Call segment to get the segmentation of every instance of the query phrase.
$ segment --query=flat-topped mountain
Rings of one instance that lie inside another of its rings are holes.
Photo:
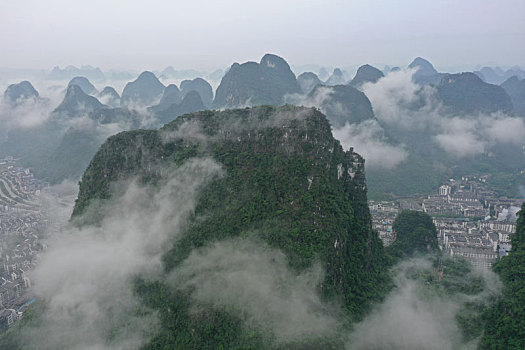
[[[252,251],[252,258],[265,250],[264,246],[280,250],[291,268],[299,272],[311,268],[316,260],[323,272],[318,291],[324,299],[338,302],[350,318],[359,317],[386,286],[386,257],[378,236],[372,229],[366,198],[366,188],[363,158],[351,150],[345,152],[338,141],[333,138],[329,122],[317,109],[289,106],[278,107],[264,106],[254,108],[222,111],[205,111],[182,116],[158,130],[140,130],[121,133],[109,138],[96,154],[83,176],[73,216],[85,225],[98,221],[105,211],[97,213],[88,209],[91,204],[104,205],[111,197],[114,182],[137,176],[144,181],[162,183],[168,174],[162,170],[210,157],[223,168],[224,176],[211,178],[198,197],[193,218],[185,231],[163,258],[166,271],[176,277],[191,256],[211,245],[234,241],[242,245],[247,234],[262,243],[260,250]],[[170,282],[161,279],[157,281],[139,281],[136,289],[146,305],[159,311],[161,324],[148,346],[172,348],[183,347],[195,348],[204,341],[212,348],[229,347],[233,344],[240,348],[268,348],[275,338],[270,328],[246,328],[250,321],[237,306],[227,309],[221,308],[220,300],[213,298],[205,305],[197,303],[191,296],[193,292],[165,294]],[[308,344],[337,344],[341,347],[344,340],[335,335],[325,338],[323,334],[306,334],[302,337],[288,340],[285,346],[303,348]],[[243,276],[246,266],[241,264],[235,267]],[[197,304],[200,317],[194,317]],[[213,330],[213,339],[209,337],[209,330]],[[221,317],[207,317],[211,313]]]
[[[288,94],[301,92],[295,76],[287,62],[282,58],[278,56],[270,54],[266,54],[259,63],[253,62],[247,62],[242,64],[234,63],[223,77],[217,90],[213,105],[214,108],[232,107],[250,105],[261,105],[265,104],[280,105],[283,103],[283,97]]]

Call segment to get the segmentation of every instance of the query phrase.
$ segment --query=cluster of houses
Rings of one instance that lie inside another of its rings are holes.
[[[32,283],[26,274],[36,265],[38,258],[37,252],[42,249],[39,239],[47,223],[46,217],[42,209],[39,199],[42,183],[36,180],[30,170],[16,166],[16,159],[10,158],[0,159],[0,332],[7,330],[20,318],[25,308],[32,299],[27,291]]]
[[[437,193],[421,198],[406,199],[394,202],[386,201],[369,201],[369,208],[373,218],[373,225],[385,245],[390,245],[396,238],[392,225],[398,213],[404,209],[421,210],[433,217],[433,221],[437,229],[439,245],[443,252],[451,256],[460,256],[471,262],[474,266],[484,269],[490,268],[494,262],[508,253],[511,247],[510,237],[516,230],[515,214],[521,205],[523,199],[498,198],[488,185],[486,176],[464,177],[459,180],[452,179],[438,188]]]

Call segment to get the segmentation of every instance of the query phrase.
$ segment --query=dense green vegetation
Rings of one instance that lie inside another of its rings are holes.
[[[166,180],[171,170],[196,157],[212,158],[223,166],[224,176],[216,178],[203,188],[185,230],[163,257],[164,273],[159,277],[137,276],[130,286],[143,305],[155,311],[160,320],[160,325],[143,349],[339,349],[345,345],[345,335],[353,323],[362,319],[376,302],[380,302],[391,289],[390,269],[403,258],[426,254],[431,263],[408,271],[411,279],[421,281],[429,297],[475,296],[485,289],[484,281],[462,259],[444,259],[437,248],[437,234],[431,218],[423,212],[404,211],[399,215],[393,226],[398,238],[386,251],[372,227],[368,208],[363,158],[351,151],[344,152],[338,141],[333,138],[329,122],[318,110],[290,106],[276,107],[261,107],[222,111],[205,111],[182,116],[158,130],[137,130],[118,134],[109,138],[94,156],[82,179],[72,221],[79,225],[97,224],[106,214],[106,208],[122,189],[114,184],[133,178],[155,186]],[[195,300],[192,296],[192,289],[178,289],[168,282],[168,276],[182,266],[193,253],[216,242],[254,236],[258,242],[284,253],[288,268],[298,275],[319,263],[325,273],[317,289],[323,301],[337,305],[342,311],[337,317],[345,331],[327,336],[315,336],[304,339],[279,340],[269,331],[246,322],[246,316],[238,309]],[[461,303],[457,320],[465,342],[477,339],[487,321],[480,316],[486,307],[484,303],[474,300]],[[0,345],[6,344],[16,349],[21,344],[14,340],[24,328],[42,321],[29,313],[27,318],[0,340]]]
[[[23,350],[25,347],[25,341],[23,335],[24,331],[25,331],[33,325],[38,324],[42,321],[42,316],[44,313],[46,308],[44,303],[37,301],[24,311],[23,318],[15,325],[17,326],[11,328],[5,333],[0,336],[0,349],[19,350]]]
[[[494,266],[494,270],[499,274],[504,286],[503,294],[501,298],[486,314],[485,330],[481,344],[482,349],[525,349],[525,205],[524,203],[518,217],[516,233],[512,237],[512,249],[508,256],[504,257]]]
[[[431,217],[426,213],[419,211],[414,211],[404,210],[396,218],[392,226],[393,230],[396,234],[396,239],[392,245],[388,247],[389,254],[397,258],[408,257],[418,254],[435,253],[439,251],[437,239],[437,231]]]
[[[327,119],[317,110],[288,106],[279,107],[262,107],[217,112],[207,111],[181,117],[158,131],[142,130],[122,133],[108,139],[95,156],[83,177],[73,217],[88,213],[92,216],[82,216],[84,224],[99,219],[103,211],[94,214],[87,209],[92,203],[102,203],[111,196],[112,182],[139,174],[143,181],[154,183],[162,177],[161,169],[196,156],[210,156],[223,165],[227,174],[206,187],[201,194],[192,220],[183,236],[163,258],[167,273],[183,262],[193,250],[215,241],[251,235],[284,252],[292,269],[299,272],[309,267],[316,261],[321,261],[326,273],[321,290],[325,299],[342,303],[349,321],[361,319],[374,300],[379,300],[389,286],[387,272],[389,261],[377,236],[372,229],[366,198],[363,159],[355,153],[343,151],[338,141],[333,139]],[[162,281],[152,283],[142,282],[136,286],[137,293],[158,309],[164,322],[162,329],[150,345],[154,348],[242,348],[279,347],[267,335],[245,329],[236,312],[209,307],[201,314],[188,313],[189,297],[180,292],[169,291]],[[161,136],[185,129],[189,125],[194,125],[210,142],[200,143],[197,136],[181,135],[168,142]],[[316,339],[313,344],[329,344],[334,341],[340,345],[340,340]],[[310,339],[307,344],[287,344],[287,347],[312,348]]]
[[[427,213],[416,211],[403,211],[398,215],[392,227],[396,233],[396,241],[386,249],[392,256],[395,261],[400,262],[402,267],[404,263],[412,264],[405,272],[406,278],[421,282],[424,287],[424,298],[429,301],[443,299],[457,304],[456,322],[461,334],[460,339],[456,340],[456,347],[461,348],[461,344],[465,344],[478,341],[482,334],[486,321],[485,313],[487,309],[494,301],[496,291],[492,290],[495,286],[488,286],[487,281],[480,274],[475,271],[469,262],[460,257],[451,257],[443,255],[438,247],[437,236],[437,231],[431,217]],[[418,261],[411,263],[410,257],[416,257],[430,261],[429,267]]]

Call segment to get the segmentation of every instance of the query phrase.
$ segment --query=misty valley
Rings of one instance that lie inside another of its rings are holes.
[[[430,61],[419,56],[406,66],[291,66],[283,57],[266,53],[258,62],[248,61],[215,70],[180,70],[170,66],[162,70],[140,71],[68,66],[50,70],[0,69],[0,182],[0,349],[525,349],[525,70],[519,67],[479,66],[467,71],[438,71]]]

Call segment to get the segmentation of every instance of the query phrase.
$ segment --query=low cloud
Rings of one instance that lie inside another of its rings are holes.
[[[167,130],[161,130],[161,137],[164,143],[168,143],[173,142],[180,139],[193,143],[201,144],[204,146],[206,146],[210,140],[210,136],[206,135],[199,121],[194,119],[193,119],[183,121],[175,130],[165,131]]]
[[[49,119],[51,111],[58,106],[63,98],[63,93],[61,88],[49,84],[49,82],[37,80],[32,82],[40,94],[40,98],[31,98],[20,100],[15,104],[12,103],[0,96],[0,122],[3,126],[0,130],[0,141],[7,136],[9,130],[14,129],[38,127],[44,123]],[[18,80],[0,81],[0,87],[3,87],[3,91],[11,84],[17,83],[24,79]]]
[[[470,157],[488,152],[491,148],[498,144],[509,143],[519,145],[525,144],[525,122],[522,118],[512,117],[501,112],[489,114],[451,115],[439,100],[436,89],[431,86],[421,86],[413,82],[412,77],[414,70],[408,69],[390,73],[375,83],[368,83],[363,86],[363,90],[370,100],[374,109],[376,118],[386,127],[399,130],[403,132],[423,132],[428,133],[435,144],[452,156],[457,158]]]
[[[334,92],[334,87],[324,86],[317,88],[313,94],[307,95],[294,94],[286,97],[287,102],[293,104],[319,108],[329,118],[336,118],[330,122],[334,125],[332,129],[334,137],[340,141],[344,149],[347,150],[351,147],[365,158],[367,168],[386,169],[393,169],[408,158],[408,151],[402,146],[392,144],[385,136],[384,130],[377,120],[373,119],[369,119],[359,123],[353,123],[345,122],[341,128],[337,126],[340,120],[350,119],[351,113],[342,103],[335,101],[332,96]]]
[[[328,86],[319,86],[311,93],[306,95],[300,94],[289,94],[284,97],[285,102],[291,104],[308,107],[315,107],[328,117],[333,126],[339,124],[342,120],[346,121],[352,117],[351,111],[342,103],[334,98],[334,94],[335,92],[334,87]]]
[[[238,118],[229,118],[228,121],[223,121],[218,129],[205,131],[200,121],[196,119],[185,119],[173,130],[161,130],[161,135],[163,142],[173,142],[176,140],[184,140],[191,143],[196,143],[205,146],[210,142],[213,142],[221,139],[245,136],[243,134],[254,129],[263,130],[268,128],[285,127],[293,121],[303,123],[309,115],[313,113],[311,109],[293,107],[289,109],[281,109],[269,115],[265,113],[265,107],[258,107],[250,110]],[[221,119],[221,116],[216,117]]]
[[[442,107],[438,101],[437,96],[437,92],[433,87],[429,86],[422,87],[412,81],[412,77],[415,72],[413,69],[409,69],[392,72],[380,79],[375,83],[366,83],[362,86],[362,90],[371,102],[376,118],[387,125],[394,125],[409,130],[416,130],[426,127],[429,122],[441,113]]]
[[[327,103],[332,102],[332,95],[334,91],[333,87],[327,86],[320,86],[315,89],[315,93],[309,94],[300,94],[298,93],[285,95],[283,99],[287,103],[296,105],[301,106],[310,107],[314,107],[318,108],[322,111],[321,107]]]
[[[130,182],[123,194],[106,207],[105,216],[98,226],[70,227],[51,238],[48,243],[49,249],[43,252],[40,263],[31,275],[36,296],[45,303],[46,307],[41,324],[36,328],[25,328],[22,341],[28,349],[82,348],[87,349],[138,349],[157,324],[156,314],[150,310],[144,310],[140,302],[132,292],[132,281],[135,276],[143,274],[153,276],[161,271],[161,257],[183,229],[188,217],[193,211],[200,189],[207,183],[222,174],[221,166],[208,158],[190,160],[174,171],[167,181],[160,187],[142,186],[136,181]]]
[[[240,239],[215,243],[209,247],[193,252],[169,277],[170,284],[175,288],[193,291],[190,296],[196,302],[232,309],[238,313],[248,327],[264,331],[273,335],[277,342],[303,341],[320,337],[336,335],[340,328],[335,307],[324,303],[318,293],[318,287],[325,276],[322,269],[318,264],[298,275],[289,269],[285,255],[280,251],[250,239]]]
[[[49,234],[53,234],[59,232],[60,229],[63,229],[71,216],[72,211],[75,199],[76,199],[78,191],[78,183],[71,180],[65,180],[59,184],[43,188],[39,199],[42,204],[41,208],[46,217],[49,221],[49,227],[50,231]]]
[[[372,168],[393,169],[407,159],[408,155],[408,151],[402,146],[395,146],[387,142],[383,129],[376,120],[368,120],[358,124],[346,124],[343,128],[333,130],[334,137],[340,141],[345,150],[351,147],[365,158],[367,168]]]
[[[450,132],[436,135],[434,138],[437,144],[446,152],[453,156],[460,158],[485,153],[486,144],[478,138],[476,134],[470,130],[451,129]]]
[[[488,151],[493,145],[509,143],[519,146],[525,144],[525,121],[520,118],[510,117],[501,113],[496,113],[489,115],[465,116],[464,117],[444,118],[440,119],[439,132],[434,138],[437,144],[448,153],[459,158],[481,154]]]
[[[31,128],[39,126],[48,120],[51,109],[49,105],[49,101],[36,99],[33,98],[22,101],[16,105],[12,105],[0,97],[0,122],[2,126],[0,130],[0,142],[5,141],[10,130],[15,129],[20,129]]]
[[[421,280],[413,279],[421,271],[431,269],[431,263],[427,260],[419,258],[402,262],[394,268],[395,276],[394,281],[395,287],[382,304],[378,305],[362,322],[356,325],[349,338],[348,349],[408,349],[437,350],[458,348],[464,340],[456,318],[463,305],[468,302],[486,302],[500,293],[501,286],[496,275],[492,271],[470,273],[483,279],[485,287],[483,291],[475,295],[466,295],[458,292],[452,295],[448,295],[435,291]]]

